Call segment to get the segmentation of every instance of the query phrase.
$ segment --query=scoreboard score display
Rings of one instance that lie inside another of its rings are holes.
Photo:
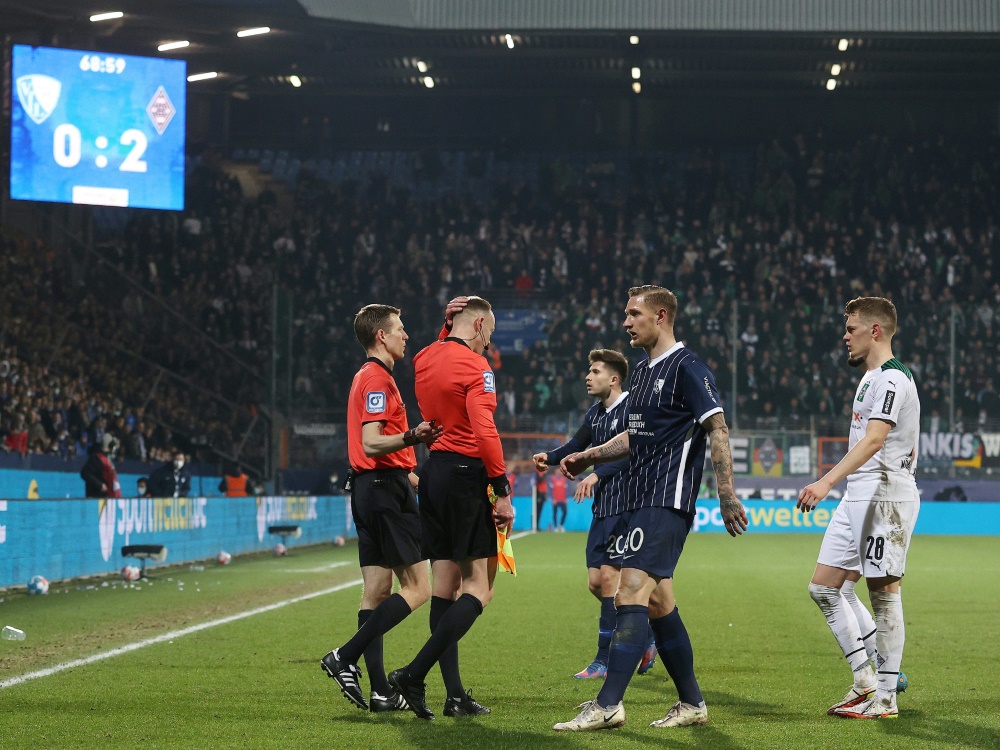
[[[10,193],[12,199],[157,209],[180,210],[184,208],[184,181],[186,113],[186,63],[182,61],[21,45],[13,45],[12,82]]]

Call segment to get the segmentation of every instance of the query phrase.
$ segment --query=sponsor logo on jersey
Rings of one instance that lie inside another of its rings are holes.
[[[710,382],[708,377],[706,376],[704,380],[705,389],[711,398],[714,403],[718,403],[713,393]]]
[[[366,412],[374,414],[384,412],[386,408],[386,396],[385,392],[368,392],[366,395]]]
[[[863,402],[866,393],[870,385],[870,381],[863,384],[863,385],[856,400],[859,402]]]
[[[489,371],[483,371],[484,385],[484,391],[487,393],[496,393],[495,382],[495,376],[493,372]]]
[[[882,409],[882,413],[887,415],[891,414],[895,396],[895,391],[887,391],[883,405]]]

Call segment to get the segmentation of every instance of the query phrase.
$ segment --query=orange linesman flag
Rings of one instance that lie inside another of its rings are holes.
[[[503,530],[497,529],[497,557],[499,566],[505,571],[510,573],[516,577],[516,566],[511,542],[507,535],[511,530],[509,527]],[[488,486],[488,493],[491,503],[496,504],[496,497],[494,492],[492,486]]]
[[[498,563],[503,570],[510,573],[516,577],[516,566],[511,541],[507,537],[507,532],[497,529],[498,559]]]

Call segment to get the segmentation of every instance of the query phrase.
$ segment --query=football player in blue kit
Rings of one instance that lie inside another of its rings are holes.
[[[642,348],[648,356],[635,369],[630,379],[627,429],[607,442],[562,459],[561,468],[571,479],[590,465],[629,458],[629,467],[625,487],[625,523],[622,532],[622,569],[616,597],[616,622],[605,681],[596,698],[582,706],[582,711],[572,720],[555,724],[555,731],[583,731],[618,727],[625,723],[624,694],[645,649],[647,621],[653,630],[660,657],[677,689],[679,699],[653,727],[670,727],[706,724],[709,715],[694,672],[691,642],[675,604],[672,577],[693,520],[705,457],[707,435],[717,481],[721,513],[726,530],[735,538],[748,528],[747,514],[735,494],[728,430],[712,370],[673,336],[678,301],[672,292],[656,285],[630,288],[624,324],[634,348]]]
[[[597,654],[589,666],[573,676],[578,679],[602,679],[606,676],[608,653],[615,625],[615,597],[624,547],[614,545],[621,540],[619,526],[624,510],[624,483],[629,461],[624,458],[618,461],[598,465],[595,471],[579,482],[575,495],[577,502],[593,497],[593,515],[586,547],[589,590],[601,603]],[[589,367],[585,381],[589,395],[599,399],[587,412],[574,436],[564,444],[550,451],[534,454],[533,459],[537,471],[545,471],[570,455],[607,441],[623,430],[627,422],[628,391],[623,391],[628,375],[628,361],[621,353],[608,349],[596,349],[589,353]],[[651,670],[655,659],[656,649],[651,630],[647,636],[647,646],[638,669],[639,675]]]

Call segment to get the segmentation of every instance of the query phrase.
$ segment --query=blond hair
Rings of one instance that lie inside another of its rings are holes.
[[[673,292],[665,288],[654,285],[645,285],[630,288],[628,291],[629,297],[641,297],[645,305],[655,311],[663,308],[667,314],[667,323],[673,325],[678,307],[677,299]]]
[[[890,300],[880,297],[859,297],[849,301],[845,307],[845,319],[852,314],[856,314],[867,323],[878,322],[887,336],[891,337],[896,333],[898,320],[896,308]]]

